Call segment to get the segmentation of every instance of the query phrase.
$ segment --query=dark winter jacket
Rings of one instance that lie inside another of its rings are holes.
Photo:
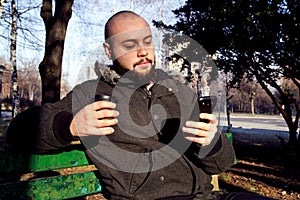
[[[104,76],[98,80],[89,81],[77,86],[64,98],[59,102],[29,109],[20,114],[11,122],[8,132],[8,139],[12,146],[21,149],[30,147],[33,151],[42,153],[68,146],[75,138],[71,135],[69,128],[73,115],[86,105],[94,101],[95,94],[107,94],[112,96],[117,105],[116,110],[120,111],[119,121],[113,134],[108,136],[95,136],[80,138],[86,149],[88,155],[100,172],[104,195],[109,199],[156,199],[165,197],[185,195],[201,195],[212,191],[211,174],[217,174],[229,168],[233,162],[234,153],[231,144],[223,134],[218,133],[210,145],[201,147],[184,139],[181,129],[187,120],[199,121],[195,94],[184,85],[178,83],[161,71],[157,69],[157,80],[154,86],[148,92],[141,83],[133,81],[129,78],[122,78],[117,81]]]

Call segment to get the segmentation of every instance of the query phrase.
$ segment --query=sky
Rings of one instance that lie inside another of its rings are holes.
[[[69,85],[73,86],[82,81],[80,77],[84,74],[87,67],[94,64],[96,60],[102,61],[109,64],[104,55],[102,48],[103,39],[104,25],[107,20],[112,14],[121,10],[132,10],[143,17],[152,25],[151,21],[161,19],[168,24],[172,24],[176,22],[176,18],[171,11],[184,5],[185,0],[134,0],[132,5],[130,0],[90,0],[86,1],[74,0],[72,17],[69,22],[65,43],[63,62],[62,66],[63,72],[67,77]],[[28,9],[28,4],[31,3],[35,6],[38,5],[36,8],[22,15],[22,21],[17,22],[28,29],[26,33],[30,41],[25,41],[20,37],[22,33],[18,32],[17,42],[21,45],[17,45],[17,66],[21,67],[23,62],[27,60],[35,60],[37,67],[43,57],[44,51],[43,47],[45,35],[44,25],[40,15],[41,0],[26,0],[17,2],[18,11],[22,12]],[[0,37],[0,56],[9,62],[9,52],[10,40]],[[7,37],[10,36],[9,26],[0,21],[0,35]],[[7,26],[6,29],[2,26]]]

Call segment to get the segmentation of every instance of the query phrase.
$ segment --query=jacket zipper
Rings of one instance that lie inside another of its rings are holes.
[[[152,96],[152,92],[145,87],[142,88],[143,90],[146,94],[146,98],[149,100],[148,105],[148,110],[149,110],[151,106]]]
[[[147,98],[151,100],[152,94],[150,90],[146,89],[146,87],[143,87],[143,89],[145,92],[147,96]]]
[[[151,174],[153,166],[152,149],[148,147],[146,147],[144,153],[148,153],[149,155],[150,167],[148,172],[142,183],[136,188],[135,189],[134,191],[130,191],[130,188],[129,191],[133,196],[134,198],[135,192],[136,192],[141,188],[143,187],[146,182],[149,178],[149,177]],[[150,109],[151,103],[151,99],[152,95],[151,91],[148,90],[144,87],[142,87],[143,91],[146,93],[147,97],[148,100],[149,98],[148,106],[148,110]],[[130,185],[132,185],[133,177],[132,178],[130,182]],[[152,117],[151,119],[151,120],[153,124]]]

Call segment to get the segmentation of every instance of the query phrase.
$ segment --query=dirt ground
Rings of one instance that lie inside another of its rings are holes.
[[[228,171],[219,175],[219,182],[220,188],[229,192],[232,191],[245,191],[250,192],[280,200],[293,200],[300,199],[300,162],[298,158],[289,159],[287,154],[284,148],[272,148],[268,147],[242,144],[238,145],[234,145],[236,151],[237,163]]]

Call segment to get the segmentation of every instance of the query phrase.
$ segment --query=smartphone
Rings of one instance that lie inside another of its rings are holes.
[[[215,96],[202,96],[204,97],[199,97],[198,100],[199,112],[202,113],[207,113],[212,114],[213,111],[216,105],[217,101],[217,97]]]

